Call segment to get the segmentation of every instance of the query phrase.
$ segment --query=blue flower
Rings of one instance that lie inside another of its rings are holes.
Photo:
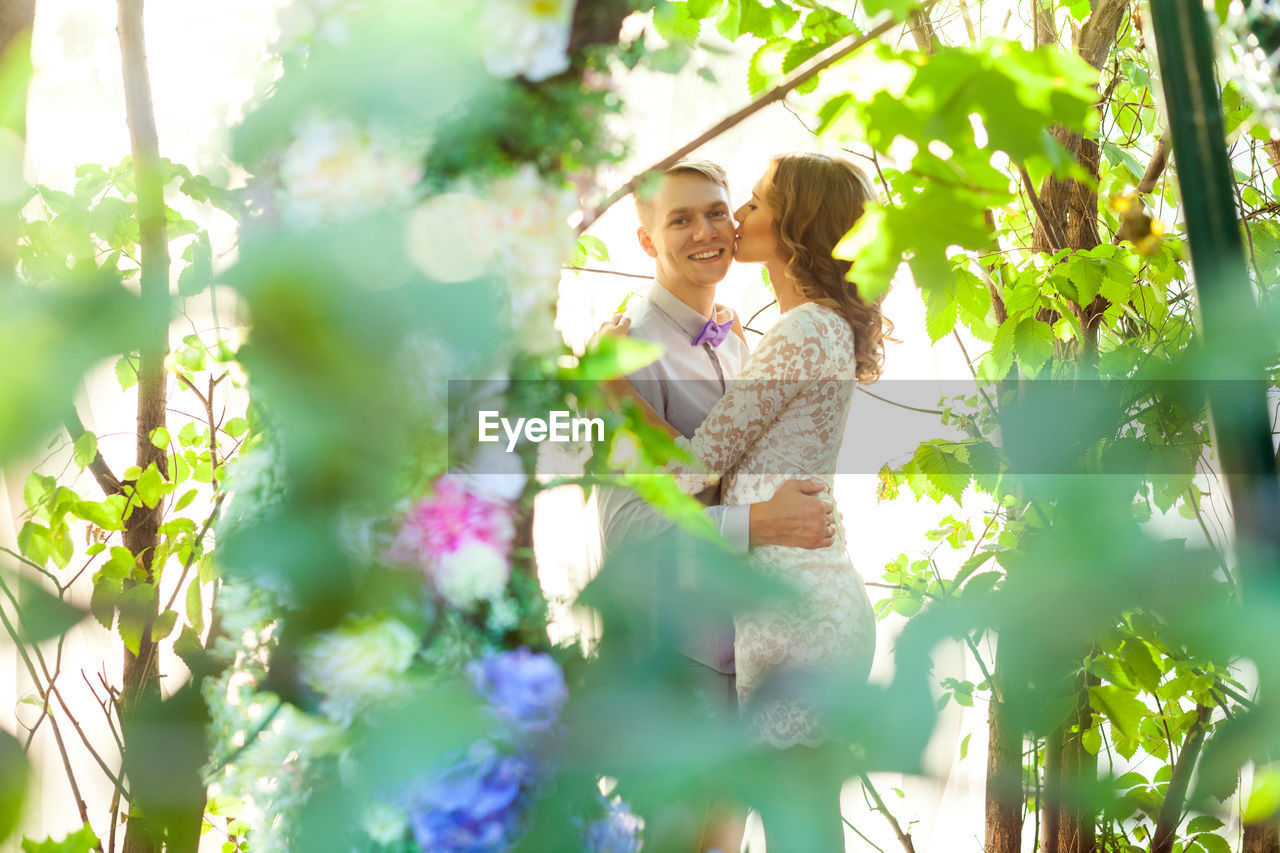
[[[612,800],[600,799],[606,810],[606,816],[591,823],[584,832],[584,847],[588,853],[640,853],[644,844],[640,836],[644,826],[643,819],[633,814],[627,804],[616,795]]]
[[[535,770],[523,758],[502,753],[487,741],[477,741],[463,760],[421,783],[410,793],[407,804],[410,826],[419,848],[430,853],[502,853],[515,843],[523,829],[523,814],[529,791],[536,779]]]
[[[475,689],[490,705],[497,716],[523,732],[543,732],[555,725],[568,693],[562,670],[551,656],[522,648],[512,651],[496,653],[469,665]]]

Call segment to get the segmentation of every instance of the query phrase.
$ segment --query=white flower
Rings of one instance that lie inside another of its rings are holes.
[[[438,591],[452,606],[466,609],[478,601],[497,598],[505,589],[510,573],[510,567],[506,556],[484,542],[473,541],[442,557],[434,576]]]
[[[383,208],[407,205],[422,174],[420,163],[422,152],[412,152],[380,132],[362,130],[346,119],[317,120],[313,118],[297,127],[294,141],[284,153],[279,172],[281,185],[279,206],[282,216],[293,224],[308,225],[351,218]]]
[[[505,596],[492,600],[491,607],[486,623],[488,630],[497,634],[503,634],[515,628],[519,621],[519,612],[514,602],[509,598]]]
[[[485,66],[495,77],[504,78],[522,75],[531,81],[537,82],[566,70],[569,65],[568,51],[573,3],[569,0],[488,0],[482,19],[482,30],[486,35],[483,52]]]
[[[404,235],[408,253],[418,267],[434,280],[452,282],[470,281],[487,276],[497,277],[507,289],[507,316],[512,333],[508,340],[524,352],[541,353],[557,349],[563,341],[552,324],[562,266],[576,246],[576,235],[567,220],[577,207],[577,196],[571,188],[554,186],[545,181],[532,164],[524,164],[520,169],[479,188],[463,182],[450,191],[426,201],[409,217]]]
[[[493,268],[497,245],[502,236],[497,218],[484,200],[467,192],[449,192],[432,197],[412,212],[408,218],[405,235],[407,252],[415,264],[434,280],[448,283],[468,281],[479,278]]]
[[[374,702],[394,695],[399,689],[401,676],[411,663],[418,648],[419,638],[410,628],[394,618],[362,620],[322,634],[301,655],[300,668],[303,681],[324,695],[319,707],[332,720],[347,724]]]
[[[528,479],[520,455],[506,452],[499,444],[486,444],[476,451],[463,471],[459,472],[458,476],[468,490],[495,500],[514,501],[522,495]]]
[[[361,826],[371,839],[382,845],[392,845],[403,838],[408,828],[408,816],[403,810],[387,804],[375,801],[369,804],[361,818]]]

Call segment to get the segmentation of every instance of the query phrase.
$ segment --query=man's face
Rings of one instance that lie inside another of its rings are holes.
[[[726,276],[732,260],[735,235],[727,191],[698,174],[678,173],[665,177],[652,199],[650,223],[640,226],[638,234],[642,248],[656,260],[657,279],[676,294],[714,287]]]

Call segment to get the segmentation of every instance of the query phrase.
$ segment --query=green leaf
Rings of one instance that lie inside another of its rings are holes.
[[[1143,689],[1153,693],[1158,689],[1162,674],[1149,646],[1142,640],[1134,638],[1126,639],[1121,649],[1121,655],[1123,660],[1133,674],[1139,684]]]
[[[1195,834],[1209,832],[1223,827],[1224,823],[1216,817],[1211,815],[1200,815],[1190,820],[1187,825],[1186,832],[1189,834]]]
[[[136,488],[137,494],[147,508],[154,508],[170,488],[159,471],[155,463],[151,463],[136,480]]]
[[[596,347],[583,355],[575,368],[563,368],[560,372],[562,378],[599,381],[629,374],[657,360],[662,354],[662,346],[644,340],[606,335],[598,341]]]
[[[822,51],[825,45],[819,42],[805,41],[798,41],[790,44],[786,51],[781,68],[782,74],[789,74]]]
[[[18,615],[18,628],[21,641],[25,644],[35,644],[62,635],[84,617],[85,612],[46,590],[42,585],[26,575],[14,573],[0,568],[0,575],[10,590],[15,590],[20,604]]]
[[[178,282],[180,296],[188,297],[198,295],[212,283],[212,252],[208,231],[201,230],[196,239],[183,251],[183,259],[188,262],[179,275]]]
[[[133,577],[137,568],[137,561],[129,549],[122,546],[112,546],[108,560],[98,569],[97,576],[102,577],[108,577],[119,580],[125,580]]]
[[[178,613],[173,610],[167,610],[158,615],[153,624],[151,634],[151,638],[153,642],[158,642],[168,637],[172,632],[177,623]]]
[[[137,384],[138,378],[135,360],[135,356],[131,354],[123,356],[117,360],[115,367],[115,374],[122,390],[127,390]]]
[[[37,842],[30,839],[23,839],[21,845],[22,853],[88,853],[101,845],[90,825],[86,823],[82,828],[68,835],[60,841],[53,840],[52,836],[47,837],[45,841]]]
[[[64,518],[50,530],[50,555],[56,567],[60,569],[66,568],[74,554],[74,543]]]
[[[967,734],[962,740],[959,749],[959,754],[960,760],[964,760],[967,756],[971,735],[972,734]]]
[[[958,318],[959,304],[949,293],[943,290],[924,291],[924,296],[926,303],[926,329],[932,342],[936,343],[951,332],[954,328]]]
[[[1204,849],[1208,853],[1233,853],[1233,849],[1226,839],[1221,836],[1206,833],[1204,834],[1196,835],[1194,840],[1198,842]]]
[[[249,424],[247,419],[242,417],[236,417],[227,421],[222,430],[231,438],[238,438],[245,434],[249,428]]]
[[[1272,818],[1280,809],[1280,766],[1274,764],[1257,770],[1243,816],[1244,823],[1258,823]]]
[[[1048,324],[1036,318],[1028,317],[1019,322],[1014,332],[1014,349],[1019,365],[1030,375],[1034,377],[1051,357],[1054,351],[1053,334]]]
[[[155,619],[157,604],[156,588],[151,584],[141,583],[122,590],[118,601],[119,611],[118,630],[125,645],[133,654],[138,655],[142,636],[147,624]]]
[[[1082,306],[1088,306],[1099,293],[1105,275],[1103,264],[1098,260],[1082,254],[1073,254],[1066,264],[1066,275],[1077,291],[1078,297],[1077,302]]]
[[[1133,276],[1119,264],[1108,264],[1106,274],[1100,288],[1100,294],[1114,305],[1122,305],[1129,302],[1134,283]]]
[[[173,511],[177,512],[183,510],[193,502],[198,493],[198,489],[192,488],[181,496],[174,506]]]
[[[182,446],[189,447],[199,444],[203,442],[202,436],[198,433],[195,422],[188,421],[179,429],[179,441]]]
[[[31,770],[29,761],[20,742],[6,731],[0,730],[0,842],[5,841],[15,830],[22,812],[30,782]]]
[[[156,447],[163,450],[168,448],[171,440],[169,430],[162,426],[152,430],[149,438],[150,442]]]
[[[24,504],[31,509],[35,509],[45,503],[56,488],[57,484],[54,477],[33,472],[26,479],[23,490]]]
[[[702,16],[691,15],[687,3],[676,0],[660,0],[654,8],[653,17],[654,30],[668,43],[685,42],[694,42],[699,36]]]
[[[48,528],[34,521],[26,521],[19,532],[18,543],[20,552],[34,564],[43,567],[49,558],[51,549],[50,532]]]
[[[717,13],[723,5],[724,0],[688,0],[687,5],[688,12],[691,17],[701,19],[709,17]]]
[[[1114,685],[1102,685],[1089,688],[1092,706],[1109,719],[1118,731],[1126,737],[1136,742],[1139,738],[1139,725],[1142,718],[1149,713],[1144,704],[1138,699],[1133,691],[1123,689]]]
[[[1092,755],[1098,755],[1102,747],[1101,740],[1101,731],[1099,726],[1092,726],[1081,734],[1081,744],[1084,749]]]
[[[109,496],[101,502],[85,501],[77,501],[72,504],[70,511],[73,515],[86,521],[106,531],[118,531],[124,529],[124,523],[123,514],[127,501],[122,495],[117,494]]]
[[[946,449],[936,444],[922,444],[915,453],[913,459],[929,483],[943,495],[949,495],[959,504],[963,493],[971,477],[971,469],[956,456],[954,451]]]
[[[820,135],[827,131],[838,119],[857,104],[852,94],[842,93],[828,100],[817,112],[818,122],[815,132]]]
[[[203,602],[200,581],[194,578],[188,584],[185,599],[185,613],[188,624],[198,633],[203,630]]]
[[[74,443],[73,459],[77,467],[83,470],[93,461],[97,453],[97,435],[87,430]]]
[[[760,47],[752,56],[748,64],[747,81],[749,93],[754,99],[781,80],[783,74],[781,66],[784,56],[785,44],[769,42]]]
[[[90,603],[90,610],[101,625],[109,631],[112,627],[114,620],[116,606],[122,590],[122,581],[118,578],[102,575],[95,578]]]

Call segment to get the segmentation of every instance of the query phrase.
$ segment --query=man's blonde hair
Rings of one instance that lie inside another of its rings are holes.
[[[711,161],[698,159],[687,159],[680,161],[665,171],[662,179],[673,175],[686,174],[696,175],[702,177],[728,192],[728,179],[726,171],[719,165]],[[647,184],[646,191],[638,191],[633,194],[638,217],[645,228],[652,228],[653,205],[652,198],[661,182],[657,180]]]

